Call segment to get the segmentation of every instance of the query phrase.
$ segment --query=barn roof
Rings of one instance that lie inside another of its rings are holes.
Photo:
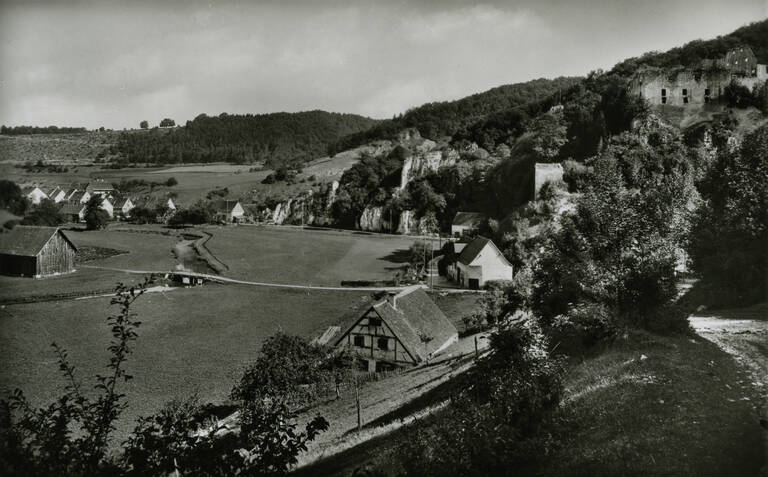
[[[459,255],[458,261],[465,265],[469,266],[477,257],[482,250],[489,244],[498,252],[498,256],[505,264],[509,265],[509,263],[493,242],[487,238],[479,236],[465,247],[463,249]]]
[[[32,226],[28,226],[18,225],[8,232],[0,234],[0,253],[8,255],[27,256],[36,256],[50,239],[56,234],[60,234],[64,239],[73,249],[77,250],[76,246],[72,243],[60,229],[56,227]]]
[[[424,360],[426,356],[441,348],[447,341],[457,334],[457,330],[440,309],[429,297],[419,285],[406,288],[393,296],[389,296],[364,309],[345,330],[335,344],[339,344],[359,320],[364,313],[373,308],[414,358],[418,361]],[[428,335],[433,338],[425,347],[420,338],[421,333]]]
[[[482,214],[477,212],[463,212],[459,211],[456,215],[453,220],[452,225],[459,226],[466,226],[471,227],[476,226],[486,217]]]

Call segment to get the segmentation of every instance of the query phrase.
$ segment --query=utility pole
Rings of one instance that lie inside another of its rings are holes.
[[[355,373],[355,383],[356,399],[357,421],[357,429],[360,433],[362,429],[361,410],[360,398],[359,385],[359,380],[358,373]]]

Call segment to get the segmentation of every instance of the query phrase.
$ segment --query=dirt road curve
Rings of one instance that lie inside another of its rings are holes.
[[[716,344],[722,349],[733,356],[748,371],[758,398],[755,404],[755,409],[764,426],[768,419],[768,305],[764,304],[744,309],[719,311],[690,317],[689,322],[699,335]],[[763,440],[767,461],[768,459],[768,429],[765,429]],[[761,471],[761,476],[768,477],[768,462]]]

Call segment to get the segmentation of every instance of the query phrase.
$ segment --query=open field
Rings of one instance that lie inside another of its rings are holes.
[[[135,352],[130,358],[128,369],[136,377],[125,388],[130,408],[121,421],[120,430],[123,436],[137,416],[150,413],[175,396],[185,396],[198,392],[203,402],[219,402],[225,399],[246,364],[255,358],[264,339],[279,329],[289,333],[313,337],[345,318],[369,297],[365,292],[334,292],[282,290],[238,285],[208,285],[201,287],[175,290],[171,292],[148,294],[137,301],[134,310],[142,322]],[[0,311],[0,395],[20,386],[37,404],[45,403],[63,385],[50,345],[53,340],[67,349],[80,377],[86,379],[103,370],[108,358],[106,350],[110,337],[106,322],[109,298],[8,305]]]
[[[231,227],[206,227],[202,229],[214,235],[205,245],[213,254],[230,268],[224,275],[232,278],[270,282],[308,285],[339,286],[342,280],[387,280],[392,278],[395,269],[402,265],[402,255],[414,241],[413,237],[372,235],[326,230],[307,230],[272,227],[240,226]]]

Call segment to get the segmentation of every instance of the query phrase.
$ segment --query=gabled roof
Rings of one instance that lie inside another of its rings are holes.
[[[482,214],[477,212],[457,212],[457,213],[453,220],[452,225],[458,226],[462,226],[473,227],[478,225],[486,217]]]
[[[50,239],[56,234],[61,234],[65,241],[68,242],[73,249],[77,250],[76,246],[71,242],[61,230],[56,227],[32,226],[28,226],[18,225],[8,232],[4,233],[0,233],[0,253],[9,255],[26,256],[36,256]]]
[[[131,199],[127,196],[117,195],[113,195],[112,198],[112,203],[114,207],[121,208],[125,205],[126,202],[130,200],[133,205],[135,205]]]
[[[60,212],[65,215],[77,215],[85,208],[85,204],[82,204],[78,202],[67,202],[61,207]]]
[[[365,308],[365,312],[359,314],[354,321],[336,341],[337,346],[357,323],[363,314],[373,308],[417,362],[425,360],[426,356],[441,348],[447,341],[457,334],[457,330],[440,309],[428,296],[419,285],[406,288],[393,296],[386,297],[372,305]],[[420,338],[421,333],[429,336],[433,339],[425,345]]]
[[[228,212],[232,211],[239,202],[238,200],[231,200],[219,199],[221,200],[212,201],[211,204],[215,211],[220,212],[224,211]]]
[[[490,239],[483,237],[478,237],[465,247],[464,247],[460,254],[459,253],[458,261],[467,266],[470,266],[484,248],[489,244],[498,253],[498,257],[506,264],[511,266],[504,256]]]

